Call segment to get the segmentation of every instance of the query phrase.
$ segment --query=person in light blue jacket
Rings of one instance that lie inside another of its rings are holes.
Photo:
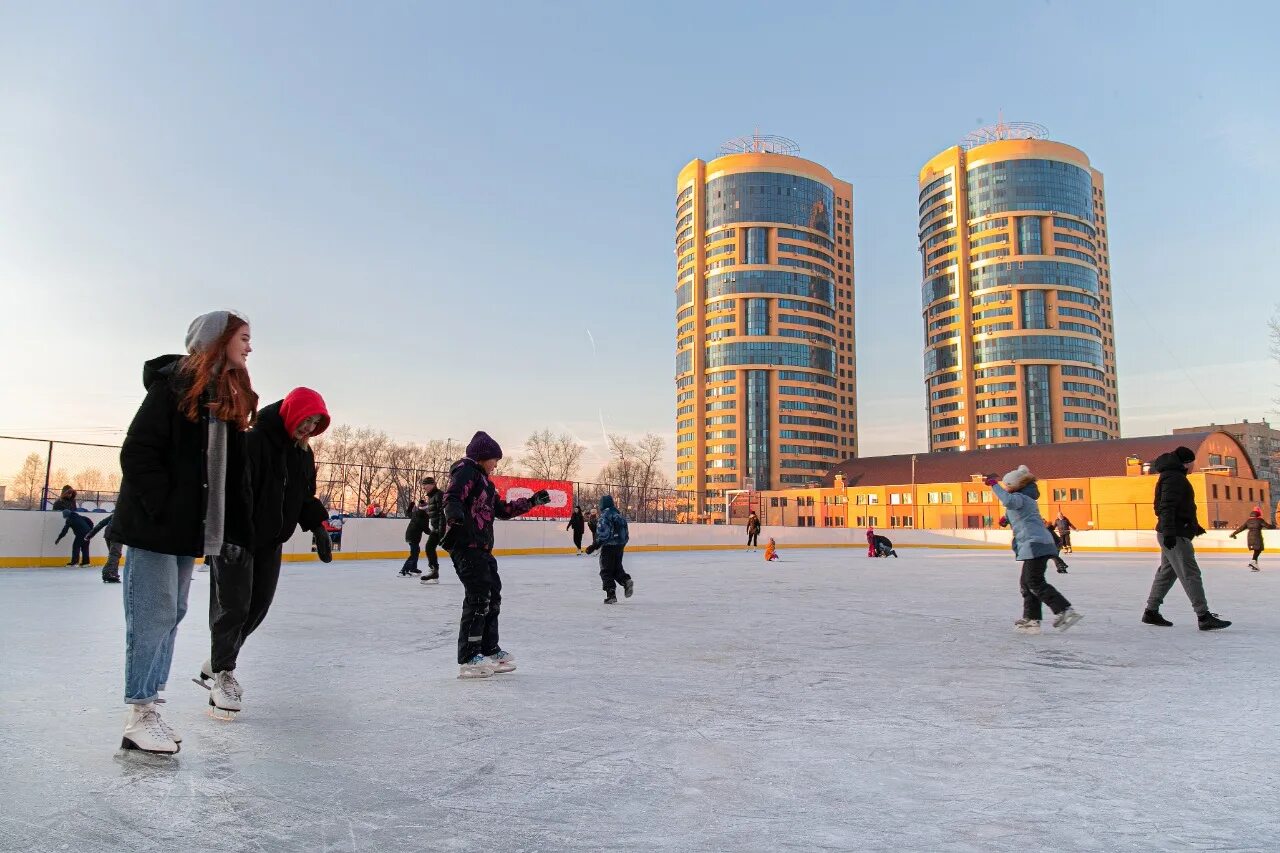
[[[1022,560],[1020,587],[1023,600],[1023,618],[1014,624],[1019,633],[1039,634],[1043,605],[1048,605],[1055,615],[1054,626],[1063,632],[1083,618],[1057,589],[1046,581],[1045,575],[1049,558],[1058,556],[1058,550],[1037,505],[1039,495],[1035,478],[1024,464],[998,480],[993,476],[987,478],[986,482],[1003,506],[1013,534],[1013,547],[1016,559]]]

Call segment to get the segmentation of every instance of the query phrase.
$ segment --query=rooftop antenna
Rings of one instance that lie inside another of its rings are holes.
[[[965,136],[960,143],[960,147],[967,151],[977,146],[997,141],[1030,139],[1035,140],[1043,140],[1048,138],[1049,130],[1043,125],[1031,122],[1005,122],[1001,109],[996,123],[978,128]]]
[[[798,156],[800,148],[796,142],[783,136],[764,134],[757,128],[752,135],[739,137],[724,142],[720,147],[720,155],[725,155],[747,153],[762,153]]]

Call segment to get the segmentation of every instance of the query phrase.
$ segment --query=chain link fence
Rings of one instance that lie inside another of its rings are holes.
[[[69,486],[77,492],[77,504],[86,511],[110,511],[114,509],[121,478],[118,446],[62,441],[49,441],[0,436],[0,504],[3,508],[29,510],[50,509],[64,487]]]

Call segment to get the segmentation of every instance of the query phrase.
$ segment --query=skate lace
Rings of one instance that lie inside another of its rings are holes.
[[[242,699],[242,689],[232,672],[228,671],[222,673],[222,690],[237,700]]]
[[[162,719],[158,710],[153,705],[142,712],[139,722],[153,736],[165,737],[169,736],[169,732],[168,728]]]

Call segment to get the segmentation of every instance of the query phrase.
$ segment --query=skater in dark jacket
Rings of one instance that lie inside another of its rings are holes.
[[[69,530],[73,533],[71,561],[65,565],[86,567],[90,565],[89,546],[89,536],[94,524],[88,519],[78,514],[73,509],[63,509],[62,514],[65,521],[64,526],[54,543],[59,544]]]
[[[422,584],[439,584],[439,564],[437,550],[444,533],[445,523],[443,507],[443,492],[438,488],[434,477],[428,476],[421,481],[426,490],[425,507],[427,518],[427,538],[425,550],[429,566],[429,572],[420,579]]]
[[[600,497],[600,513],[596,537],[587,550],[587,555],[599,549],[600,575],[606,595],[604,605],[617,604],[616,588],[619,584],[623,587],[625,597],[630,598],[634,591],[634,580],[623,570],[623,554],[629,539],[628,521],[616,508],[613,498],[607,494]]]
[[[1072,553],[1071,535],[1071,531],[1076,529],[1074,524],[1059,510],[1053,524],[1061,544],[1061,549],[1068,553]]]
[[[283,546],[299,527],[310,534],[319,559],[328,563],[332,558],[331,542],[323,526],[328,517],[324,505],[317,499],[314,454],[308,442],[325,431],[331,420],[321,395],[309,388],[294,388],[285,398],[259,410],[244,441],[252,480],[253,536],[248,560],[215,559],[212,563],[209,612],[211,655],[201,668],[200,681],[211,688],[211,704],[222,713],[242,710],[244,693],[235,675],[239,653],[249,636],[263,623],[273,601],[280,574]]]
[[[201,556],[240,562],[252,546],[251,495],[243,439],[257,404],[245,361],[251,351],[249,323],[233,312],[219,311],[200,316],[188,327],[186,356],[166,355],[147,362],[142,375],[148,393],[129,427],[120,455],[123,476],[111,534],[130,549],[123,570],[126,640],[125,702],[130,706],[122,747],[166,754],[176,753],[181,738],[160,717],[156,702],[168,679],[178,626],[185,614],[194,561]]]
[[[91,540],[101,531],[108,546],[108,555],[102,571],[102,579],[104,583],[120,583],[119,564],[123,548],[122,544],[112,536],[111,523],[115,514],[111,514],[99,521],[88,534],[87,539]]]
[[[566,527],[566,530],[571,530],[575,549],[578,555],[583,554],[582,543],[585,526],[585,518],[580,506],[575,504],[571,517]]]
[[[747,542],[748,550],[754,549],[758,547],[758,540],[761,530],[761,523],[756,513],[751,511],[746,522]]]
[[[1040,513],[1037,502],[1039,496],[1036,479],[1024,465],[1006,474],[1002,481],[990,476],[985,480],[1005,509],[1005,516],[1013,532],[1013,547],[1016,559],[1022,560],[1020,586],[1023,602],[1023,617],[1014,624],[1019,633],[1038,634],[1041,627],[1042,605],[1048,605],[1055,615],[1054,627],[1064,631],[1083,618],[1060,592],[1046,581],[1045,576],[1048,560],[1059,551]]]
[[[1053,539],[1055,546],[1059,549],[1059,553],[1052,555],[1051,559],[1055,564],[1058,573],[1067,573],[1068,565],[1060,556],[1063,545],[1063,540],[1059,533],[1055,522],[1046,522],[1046,527]]]
[[[425,499],[420,499],[415,507],[410,510],[408,523],[406,527],[405,538],[411,552],[399,572],[399,576],[409,576],[422,573],[417,567],[422,536],[429,526],[429,519]]]
[[[484,678],[515,669],[514,658],[499,646],[498,618],[501,606],[501,581],[492,551],[494,543],[493,521],[511,519],[524,514],[534,507],[550,503],[547,490],[540,490],[530,497],[507,501],[498,498],[497,490],[490,478],[502,456],[499,444],[482,431],[475,434],[466,448],[466,456],[453,465],[444,499],[446,526],[442,544],[447,550],[465,590],[458,644],[459,678]]]
[[[69,509],[74,511],[78,509],[78,498],[76,490],[68,484],[63,486],[57,499],[53,502],[52,511],[60,511]]]
[[[585,516],[585,521],[591,535],[592,544],[596,543],[597,531],[599,517],[596,511],[593,509],[587,512]]]
[[[871,543],[874,550],[874,556],[886,558],[890,556],[897,558],[898,556],[896,551],[893,547],[893,543],[885,536],[873,533]]]
[[[1229,536],[1234,539],[1241,532],[1248,530],[1246,541],[1247,546],[1253,553],[1248,567],[1255,572],[1260,571],[1258,561],[1264,549],[1263,529],[1276,529],[1276,526],[1262,517],[1261,509],[1255,509],[1247,520]]]
[[[1176,580],[1180,581],[1197,615],[1200,630],[1215,630],[1227,627],[1232,623],[1210,612],[1205,594],[1201,572],[1196,559],[1192,539],[1206,532],[1198,522],[1194,490],[1186,476],[1195,460],[1194,451],[1181,445],[1170,453],[1163,454],[1152,461],[1150,470],[1159,475],[1154,491],[1153,506],[1157,520],[1157,534],[1161,549],[1161,561],[1153,581],[1141,622],[1148,624],[1166,626],[1173,625],[1160,614],[1159,608]]]

